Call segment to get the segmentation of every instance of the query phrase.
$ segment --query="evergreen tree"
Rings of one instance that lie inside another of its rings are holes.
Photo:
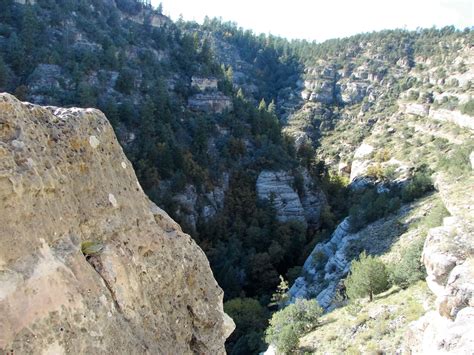
[[[299,338],[316,327],[323,312],[322,308],[318,304],[315,300],[296,299],[296,302],[273,314],[270,324],[266,331],[266,335],[265,339],[268,344],[272,344],[276,346],[279,352],[285,354],[292,353],[298,345]]]
[[[287,293],[289,287],[288,283],[280,274],[279,279],[280,277],[280,283],[277,288],[276,292],[272,295],[270,306],[276,305],[280,307],[285,304],[289,297]]]
[[[1,56],[0,57],[0,89],[4,89],[6,87],[8,78],[8,70],[6,65]]]
[[[228,66],[227,70],[225,72],[225,77],[228,82],[232,83],[233,81],[233,75],[234,75],[232,66]]]
[[[374,295],[382,292],[388,289],[389,285],[388,278],[388,274],[384,263],[379,259],[369,255],[367,255],[366,255],[365,251],[360,254],[359,259],[352,262],[350,274],[345,281],[346,291],[349,298],[354,299],[360,298],[369,295],[369,301],[372,301]]]
[[[426,277],[426,271],[421,259],[424,243],[424,239],[422,238],[415,242],[403,251],[401,260],[390,267],[390,278],[393,283],[403,288],[406,288],[413,283]]]
[[[160,2],[156,9],[156,10],[159,14],[163,14],[163,4]]]
[[[267,111],[270,114],[274,116],[276,116],[276,106],[274,100],[272,100],[268,106]]]
[[[0,0],[0,22],[9,23],[11,19],[12,15],[12,13],[11,9],[14,2],[13,0]]]

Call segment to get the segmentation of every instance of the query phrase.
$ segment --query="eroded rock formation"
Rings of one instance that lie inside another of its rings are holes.
[[[283,171],[272,171],[264,170],[259,175],[256,184],[257,195],[260,200],[267,200],[271,202],[276,211],[277,219],[282,222],[287,222],[291,220],[298,221],[310,226],[318,226],[320,222],[320,217],[323,210],[327,203],[324,193],[319,189],[311,185],[311,180],[307,171],[303,170],[301,176],[302,180],[301,193],[301,197],[297,192],[295,186],[295,178],[287,172]]]
[[[224,354],[224,341],[234,328],[232,320],[224,314],[222,304],[223,293],[214,279],[205,255],[189,236],[163,211],[155,205],[144,195],[133,170],[117,141],[112,128],[102,113],[91,109],[41,107],[20,102],[11,95],[1,94],[0,99],[0,296],[0,349],[17,353],[83,353]]]
[[[474,176],[469,177],[466,185],[453,184],[440,174],[437,179],[437,187],[451,216],[444,219],[442,226],[430,229],[424,246],[422,258],[427,270],[427,284],[436,297],[435,310],[428,312],[418,320],[412,323],[407,333],[407,348],[411,353],[462,354],[472,354],[474,347],[474,335],[473,331],[474,317],[474,249],[474,223],[472,211],[474,199],[472,188],[474,184]]]

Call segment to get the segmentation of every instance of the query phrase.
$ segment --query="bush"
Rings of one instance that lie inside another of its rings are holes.
[[[311,300],[297,299],[295,303],[288,306],[282,310],[273,314],[269,327],[266,331],[266,335],[265,339],[268,344],[273,344],[282,354],[287,354],[296,349],[300,337],[306,333],[312,330],[318,325],[318,321],[323,312],[322,308],[318,304],[315,300]]]
[[[267,309],[261,305],[257,300],[250,298],[235,298],[224,303],[224,311],[235,321],[236,328],[227,341],[227,347],[230,353],[257,353],[264,350],[264,343],[262,342],[263,332],[267,325],[268,313]]]
[[[474,148],[474,142],[467,142],[460,145],[455,145],[449,153],[444,152],[440,153],[439,168],[453,176],[457,177],[462,175],[469,174],[472,170],[470,160],[470,155]]]
[[[373,178],[377,180],[384,180],[385,178],[384,171],[380,163],[377,163],[377,164],[369,166],[367,170],[367,171],[366,175]]]
[[[365,252],[361,252],[359,259],[352,262],[350,274],[345,281],[346,291],[349,298],[354,299],[361,298],[368,295],[371,302],[374,295],[382,292],[388,289],[389,285],[388,278],[388,274],[384,263],[379,259],[372,256],[367,256]]]
[[[426,278],[426,271],[421,259],[421,255],[423,250],[424,240],[423,238],[415,242],[403,251],[401,260],[398,262],[390,266],[390,281],[394,284],[399,286],[402,288],[406,288],[417,281]]]
[[[374,160],[379,163],[385,162],[390,160],[391,154],[390,150],[387,148],[383,148],[375,153]]]
[[[470,99],[468,102],[461,107],[461,112],[464,114],[471,115],[469,116],[474,116],[474,99]]]
[[[413,177],[411,181],[403,188],[402,193],[402,202],[410,202],[425,195],[428,192],[433,190],[434,188],[432,180],[429,174],[426,170],[421,170],[416,172]]]
[[[316,251],[318,252],[314,252],[311,256],[311,263],[313,267],[316,271],[320,271],[323,270],[326,265],[328,260],[328,256],[322,251]]]
[[[374,188],[365,190],[362,194],[355,196],[357,202],[350,208],[349,215],[350,226],[352,232],[356,232],[368,224],[386,216],[396,210],[400,207],[400,199],[392,193],[383,192],[379,194]]]
[[[81,251],[84,256],[93,256],[98,255],[102,252],[104,248],[104,244],[98,241],[88,240],[87,241],[83,241],[81,244]]]
[[[420,95],[420,93],[419,92],[415,90],[410,90],[412,91],[409,91],[407,99],[410,101],[417,101]]]

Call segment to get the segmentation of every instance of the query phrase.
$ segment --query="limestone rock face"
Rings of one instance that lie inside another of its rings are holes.
[[[340,95],[339,100],[345,104],[354,104],[360,102],[365,97],[367,92],[368,84],[363,82],[348,82],[350,83],[345,83],[340,86]]]
[[[411,324],[407,332],[406,348],[413,353],[438,353],[472,354],[474,350],[474,334],[473,330],[474,312],[474,242],[472,237],[474,233],[474,223],[472,211],[474,204],[474,194],[472,189],[466,189],[462,184],[453,184],[440,174],[437,178],[437,187],[451,216],[444,219],[442,226],[430,229],[424,245],[422,257],[427,273],[427,283],[432,292],[436,295],[436,310],[429,312],[417,321]],[[467,186],[474,187],[474,175],[467,180]]]
[[[402,104],[402,110],[407,114],[413,115],[416,116],[424,117],[428,116],[429,112],[429,105],[416,103],[408,103],[406,104]]]
[[[289,291],[290,302],[294,302],[297,298],[316,299],[321,307],[326,310],[332,310],[340,304],[338,297],[342,279],[350,272],[351,261],[358,257],[361,251],[365,250],[370,254],[380,254],[389,248],[395,238],[400,235],[401,231],[397,226],[398,222],[406,217],[411,207],[404,205],[392,216],[375,221],[357,232],[352,232],[349,217],[345,218],[336,228],[328,241],[316,244],[312,252],[303,265],[302,275],[296,279]]]
[[[466,114],[463,114],[459,111],[453,111],[444,109],[440,109],[436,110],[431,109],[429,113],[429,117],[434,120],[451,122],[463,128],[468,128],[466,129],[474,130],[474,117],[470,116]]]
[[[230,98],[219,92],[207,94],[200,93],[193,96],[189,98],[188,103],[188,107],[193,110],[197,111],[201,111],[209,113],[221,113],[228,110],[232,110],[233,106],[232,100]]]
[[[191,80],[192,80],[191,87],[196,88],[201,91],[212,90],[214,90],[213,91],[218,89],[218,80],[215,78],[209,77],[211,78],[201,77],[197,77],[193,76]]]
[[[375,148],[371,145],[366,143],[362,143],[355,151],[351,167],[350,182],[354,181],[358,177],[364,174],[370,164],[370,160],[369,159]]]
[[[259,199],[266,199],[272,201],[277,213],[278,220],[285,222],[292,219],[302,222],[305,222],[304,214],[304,210],[298,195],[296,191],[292,187],[293,177],[286,172],[262,171],[258,177],[256,186]]]
[[[335,92],[336,72],[333,67],[329,66],[328,67],[318,68],[307,68],[306,70],[308,77],[304,84],[304,89],[301,94],[302,99],[327,104],[332,104],[335,100]]]
[[[262,171],[257,179],[256,188],[259,199],[271,201],[276,210],[278,221],[285,222],[292,220],[296,220],[311,226],[315,226],[319,224],[320,217],[323,209],[327,204],[326,198],[323,192],[316,188],[310,186],[310,178],[306,170],[302,172],[303,181],[303,196],[300,197],[294,187],[294,177],[286,171]]]
[[[11,95],[1,94],[0,99],[0,281],[0,349],[22,353],[80,353],[107,354],[111,353],[190,354],[224,354],[224,340],[233,330],[233,321],[223,313],[222,299],[223,293],[214,279],[205,255],[189,236],[163,211],[149,201],[141,189],[134,172],[117,141],[112,128],[102,113],[91,109],[65,109],[49,107],[44,108],[20,102]],[[90,242],[86,254],[80,251],[85,241]]]
[[[330,240],[325,243],[321,243],[317,244],[313,251],[303,265],[303,273],[305,276],[298,277],[289,291],[290,297],[292,301],[298,298],[316,298],[320,306],[325,309],[329,308],[336,293],[336,289],[339,282],[342,277],[349,272],[350,266],[350,258],[347,257],[346,252],[350,245],[351,241],[358,239],[357,234],[351,234],[349,220],[346,218],[341,222],[333,233]]]

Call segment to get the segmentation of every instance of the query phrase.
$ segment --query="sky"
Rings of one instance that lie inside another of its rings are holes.
[[[442,27],[448,25],[454,25],[459,28],[470,27],[474,25],[474,0],[235,0],[231,1],[221,0],[152,0],[153,5],[157,6],[161,1],[165,14],[176,20],[182,15],[185,20],[194,21],[201,23],[206,15],[210,17],[219,17],[226,21],[233,21],[245,29],[250,29],[257,34],[263,33],[276,35],[292,39],[303,39],[321,41],[332,38],[349,36],[357,33],[396,28],[416,29],[418,27]]]

